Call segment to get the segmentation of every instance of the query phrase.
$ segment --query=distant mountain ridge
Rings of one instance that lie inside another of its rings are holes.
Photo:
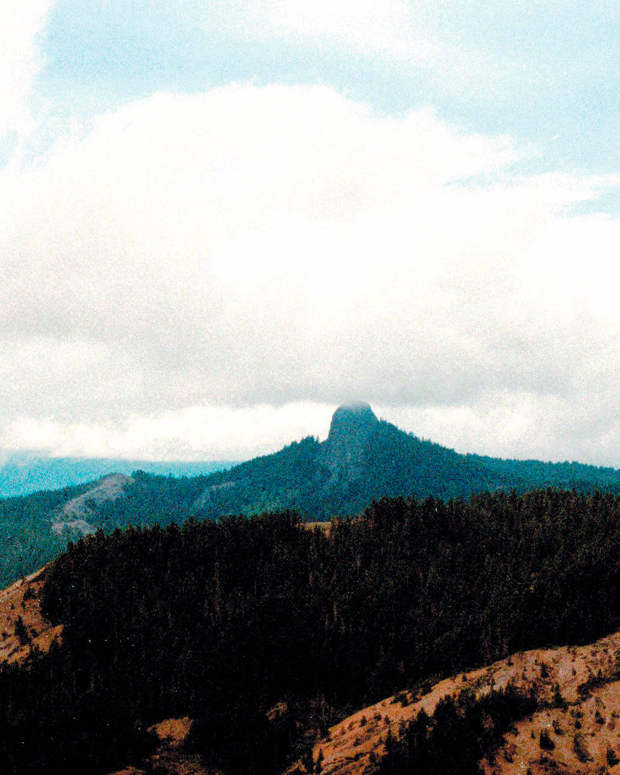
[[[276,453],[256,458],[219,472],[179,480],[138,472],[117,497],[103,499],[81,515],[93,528],[111,529],[127,525],[178,522],[190,517],[215,519],[228,514],[247,514],[278,510],[294,510],[310,521],[320,521],[335,516],[361,513],[372,501],[385,497],[466,497],[477,492],[499,490],[527,491],[536,488],[554,487],[585,492],[597,490],[620,494],[620,470],[573,463],[506,460],[476,455],[463,455],[434,443],[422,440],[377,417],[366,402],[341,405],[334,413],[327,439],[322,442],[310,437],[291,443]]]
[[[499,490],[523,492],[548,487],[588,492],[595,490],[620,495],[620,470],[573,463],[504,460],[476,455],[464,455],[401,430],[389,422],[378,419],[367,403],[341,405],[334,413],[327,439],[321,442],[311,436],[292,443],[277,452],[212,473],[177,478],[134,470],[131,477],[123,471],[98,475],[89,483],[0,501],[0,582],[7,584],[24,573],[30,573],[59,554],[69,540],[102,528],[106,532],[132,525],[181,524],[190,517],[216,519],[226,515],[289,510],[298,512],[306,521],[324,521],[336,516],[361,514],[373,501],[386,497],[414,497],[465,498],[478,492]]]
[[[356,514],[380,497],[466,497],[473,493],[499,489],[523,492],[533,488],[550,487],[588,491],[596,489],[620,494],[620,470],[573,463],[546,463],[539,461],[506,460],[470,454],[464,455],[429,441],[424,441],[376,417],[368,403],[342,405],[334,412],[327,440],[320,442],[310,437],[289,445],[273,455],[258,458],[204,478],[204,489],[196,506],[198,515],[216,517],[227,513],[260,511],[275,508],[299,510],[307,519],[324,519],[336,514]]]
[[[116,458],[52,457],[33,452],[15,452],[9,454],[2,462],[0,458],[0,498],[14,497],[44,490],[53,490],[89,482],[108,474],[117,473],[129,475],[138,469],[158,475],[193,476],[209,473],[229,467],[235,463],[230,461],[151,461]]]

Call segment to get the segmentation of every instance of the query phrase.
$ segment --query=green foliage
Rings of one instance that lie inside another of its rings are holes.
[[[50,516],[67,501],[86,490],[88,486],[80,486],[55,491],[36,493],[30,496],[10,498],[0,501],[0,587],[6,586],[22,576],[27,575],[53,559],[65,549],[68,540],[73,537],[70,532],[60,537],[51,531]]]
[[[300,749],[309,707],[321,708],[316,728],[331,724],[330,709],[359,707],[397,691],[503,657],[512,651],[563,642],[587,642],[617,627],[620,620],[620,497],[549,490],[524,493],[479,494],[466,501],[384,499],[372,505],[362,518],[333,521],[330,532],[306,529],[294,513],[200,521],[98,533],[71,545],[46,573],[43,609],[53,623],[64,623],[63,643],[48,656],[36,657],[26,669],[0,669],[0,754],[7,773],[52,772],[50,761],[63,761],[66,771],[106,772],[84,748],[91,731],[108,770],[149,743],[140,731],[161,718],[188,715],[198,719],[194,744],[229,774],[251,772],[252,762],[263,761],[266,774]],[[468,719],[460,744],[463,751],[476,750],[469,728],[477,730],[476,745],[493,746],[503,726],[496,720],[512,715],[513,698],[495,698],[480,731],[470,695],[462,694],[458,707],[441,706],[432,723],[436,749],[456,750],[441,728],[457,730],[464,716]],[[39,739],[38,746],[23,746],[21,740]],[[280,705],[287,710],[276,716],[269,710]],[[118,751],[118,761],[110,763],[111,751]],[[62,758],[54,758],[62,738]]]
[[[471,455],[462,455],[404,432],[386,422],[376,421],[370,425],[359,450],[360,458],[353,466],[347,464],[346,443],[334,458],[327,445],[311,437],[292,443],[273,455],[259,457],[225,471],[191,477],[158,476],[140,471],[134,473],[134,483],[126,488],[121,497],[94,506],[87,518],[89,523],[108,532],[129,526],[181,524],[190,517],[219,519],[230,514],[256,514],[268,511],[295,510],[304,518],[312,521],[329,519],[336,515],[358,514],[382,497],[463,498],[489,490],[525,492],[533,488],[560,487],[586,493],[595,490],[620,495],[620,471],[571,463],[552,464],[535,461],[509,461]],[[59,554],[73,536],[65,532],[59,536],[50,533],[50,521],[70,498],[88,489],[88,484],[77,488],[0,501],[0,585],[7,584],[26,573],[30,573]]]
[[[418,775],[480,775],[478,763],[483,756],[493,754],[503,740],[503,736],[513,723],[534,710],[536,706],[535,697],[519,692],[509,685],[505,691],[495,691],[478,698],[468,691],[462,692],[454,698],[448,696],[439,701],[431,718],[423,710],[406,727],[403,734],[387,746],[387,753],[378,770],[379,775],[404,775],[409,772]]]

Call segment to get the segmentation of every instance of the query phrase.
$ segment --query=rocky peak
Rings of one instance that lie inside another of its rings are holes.
[[[361,476],[363,459],[369,438],[379,421],[373,412],[369,404],[364,402],[355,402],[341,405],[333,414],[329,434],[324,447],[325,461],[334,474],[343,474],[349,479]]]
[[[332,417],[328,439],[329,443],[350,441],[360,436],[367,436],[378,422],[377,418],[367,402],[352,402],[340,406],[334,413]]]

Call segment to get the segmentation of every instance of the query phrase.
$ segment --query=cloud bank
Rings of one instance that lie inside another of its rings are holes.
[[[615,298],[620,221],[607,215],[580,215],[575,206],[618,184],[614,178],[519,174],[519,162],[529,154],[508,138],[469,134],[439,119],[429,108],[387,117],[326,87],[240,85],[191,96],[159,94],[100,117],[78,137],[59,143],[43,161],[23,172],[7,171],[0,177],[0,197],[7,203],[0,226],[0,407],[3,446],[46,446],[54,450],[178,457],[178,448],[194,457],[254,453],[262,426],[256,414],[244,439],[232,431],[228,444],[205,424],[203,439],[187,432],[220,406],[234,428],[250,407],[263,407],[261,417],[302,417],[302,407],[318,407],[307,416],[325,418],[340,400],[364,398],[414,432],[473,451],[620,464],[617,383],[620,317]],[[157,441],[140,418],[149,418],[160,429]],[[295,429],[311,432],[307,422],[298,420]]]
[[[31,118],[29,102],[34,82],[41,66],[42,57],[37,40],[44,27],[47,16],[53,4],[53,0],[28,0],[28,3],[4,3],[0,5],[0,137],[9,133],[22,134],[31,129]]]

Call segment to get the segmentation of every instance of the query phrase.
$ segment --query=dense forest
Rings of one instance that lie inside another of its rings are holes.
[[[32,572],[56,557],[65,549],[71,534],[57,535],[51,529],[50,516],[72,498],[82,493],[87,487],[83,485],[58,490],[36,493],[31,495],[0,500],[0,588],[5,587],[17,578]]]
[[[275,773],[303,754],[308,726],[321,731],[347,712],[403,688],[418,688],[437,678],[534,646],[587,642],[620,626],[620,496],[547,490],[519,495],[515,492],[477,495],[467,500],[385,499],[371,505],[360,519],[333,520],[329,530],[306,528],[295,513],[229,518],[98,533],[74,544],[47,570],[43,610],[53,623],[65,623],[63,643],[46,655],[36,655],[26,667],[1,669],[0,752],[6,773],[104,772],[147,750],[151,743],[143,728],[161,718],[187,714],[197,719],[192,744],[226,773]]]
[[[389,423],[378,420],[367,403],[340,408],[334,413],[328,437],[323,443],[311,437],[290,444],[274,454],[259,457],[225,470],[197,476],[171,477],[136,471],[120,496],[89,505],[83,515],[88,530],[101,528],[106,532],[129,526],[181,524],[190,517],[217,519],[227,515],[293,510],[309,521],[327,520],[336,515],[361,514],[373,501],[385,497],[437,497],[446,500],[492,490],[525,492],[535,488],[554,487],[588,493],[595,490],[620,495],[620,470],[569,463],[544,463],[537,461],[512,461],[462,454],[406,433]],[[56,556],[76,534],[67,528],[57,536],[50,535],[52,525],[70,499],[88,490],[89,484],[52,494],[43,493],[0,501],[0,585],[6,585],[23,574],[33,571]]]

